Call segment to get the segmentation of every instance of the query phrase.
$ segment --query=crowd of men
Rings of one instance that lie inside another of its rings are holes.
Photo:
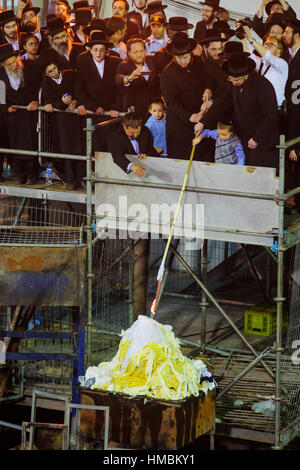
[[[221,6],[219,0],[203,0],[201,9],[202,19],[194,26],[184,17],[167,17],[167,6],[160,1],[132,0],[132,6],[125,0],[112,0],[112,15],[109,19],[95,17],[94,7],[85,0],[75,1],[71,9],[68,0],[57,0],[55,13],[47,14],[45,25],[39,23],[40,9],[28,1],[19,0],[16,14],[11,10],[0,11],[0,147],[27,150],[37,150],[37,111],[39,104],[46,107],[52,152],[68,154],[85,154],[84,119],[91,112],[94,124],[116,118],[134,106],[134,115],[130,114],[127,120],[114,126],[97,126],[93,134],[93,150],[111,151],[116,163],[126,172],[132,171],[140,177],[145,175],[142,165],[131,165],[124,154],[136,154],[142,158],[144,154],[181,159],[189,159],[195,135],[202,136],[205,130],[223,129],[229,126],[240,141],[244,156],[238,159],[248,165],[278,168],[278,152],[279,134],[284,133],[289,140],[300,136],[300,22],[291,6],[284,0],[263,0],[253,19],[247,18],[237,20],[234,29],[229,24],[229,12]],[[39,169],[37,158],[20,153],[9,158],[14,173],[20,183],[34,184],[38,181]],[[57,163],[70,190],[80,185],[84,169],[81,163],[65,159],[63,164]],[[289,171],[288,186],[300,185],[299,144],[288,149],[286,160]],[[199,139],[194,158],[201,161],[215,162],[216,139],[208,138]],[[155,125],[161,133],[165,129],[165,144],[155,145]],[[221,137],[222,144],[229,156],[232,149],[231,140]],[[0,177],[4,157],[0,153]],[[151,127],[145,125],[152,114]],[[193,38],[189,32],[194,28]]]

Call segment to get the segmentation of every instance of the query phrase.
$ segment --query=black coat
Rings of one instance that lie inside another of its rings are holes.
[[[56,151],[67,154],[84,154],[84,134],[82,130],[84,126],[81,117],[74,113],[55,113],[51,114],[45,113],[49,121],[49,127],[51,128],[54,151]],[[74,91],[75,73],[72,70],[62,71],[62,82],[59,84],[50,78],[48,77],[44,80],[42,88],[42,105],[50,104],[55,108],[62,110],[64,110],[68,107],[62,101],[63,94],[68,93],[74,100]],[[57,134],[59,138],[59,142],[56,141],[55,137]]]
[[[51,48],[44,49],[41,54],[37,60],[37,65],[38,65],[44,61],[43,56],[44,54],[49,55],[49,49],[53,55],[53,57],[57,62],[62,70],[70,70],[68,69],[76,70],[76,66],[77,58],[82,52],[86,51],[85,46],[81,43],[72,43],[72,49],[68,60],[64,55],[60,55],[55,49]]]
[[[237,87],[231,86],[227,88],[223,95],[216,99],[213,105],[207,113],[203,116],[202,122],[206,128],[215,129],[219,118],[222,113],[228,111],[232,111],[233,118],[236,132],[242,141],[246,157],[246,165],[254,166],[277,167],[278,157],[278,152],[275,147],[279,142],[278,119],[278,107],[274,89],[270,82],[264,77],[253,71],[250,74],[248,79],[242,87]],[[248,149],[248,142],[251,138],[259,144],[257,149],[253,150]]]
[[[100,106],[107,110],[118,110],[119,106],[116,93],[117,91],[115,81],[119,60],[115,58],[107,56],[106,55],[105,60],[103,80],[100,76],[92,56],[90,52],[86,52],[78,56],[77,65],[77,72],[75,90],[76,99],[77,98],[80,105],[84,105],[89,110],[95,112]]]
[[[253,18],[253,26],[252,24],[253,29],[258,35],[259,37],[263,38],[265,35],[267,31],[268,27],[268,19],[271,17],[269,16],[266,23],[263,22],[263,15],[260,19],[256,14]],[[293,10],[291,6],[289,6],[287,11],[283,13],[283,17],[284,21],[288,22],[292,20],[296,19],[296,14],[294,10]]]
[[[125,155],[135,155],[136,153],[134,148],[131,143],[129,138],[126,134],[124,130],[123,126],[119,126],[117,129],[112,132],[109,139],[109,143],[108,148],[112,155],[115,164],[117,164],[125,173],[130,162]],[[147,127],[143,126],[140,134],[137,139],[139,146],[140,152],[149,156],[159,156],[157,152],[153,146],[153,137],[151,133]],[[142,160],[141,163],[142,166]]]
[[[191,66],[186,69],[180,67],[174,60],[162,71],[160,80],[162,93],[167,105],[166,126],[166,131],[168,154],[171,158],[188,159],[192,148],[192,141],[194,137],[194,124],[188,121],[192,114],[199,113],[202,103],[202,95],[207,86],[204,66],[198,58],[194,58]],[[207,146],[209,141],[205,139],[201,145],[197,146],[197,150],[201,151],[203,160],[209,160],[201,146]]]
[[[4,68],[1,68],[0,73],[0,79],[5,83],[6,89],[6,105],[1,105],[1,109],[5,114],[8,127],[8,134],[11,148],[29,150],[37,149],[37,135],[36,131],[37,119],[37,112],[19,109],[15,112],[11,113],[6,112],[10,105],[17,105],[26,106],[33,101],[38,101],[38,95],[40,84],[39,77],[33,62],[29,61],[23,61],[24,83],[16,91],[11,87],[8,76]],[[30,159],[33,157],[20,156],[25,159]]]
[[[196,24],[194,32],[194,40],[195,38],[198,42],[206,38],[206,32],[207,28],[206,27],[207,23],[203,21],[200,21],[196,23]]]
[[[285,94],[287,102],[287,136],[288,140],[293,139],[300,136],[300,93],[299,84],[296,88],[295,83],[300,81],[300,49],[291,61],[289,65],[289,72],[288,79],[286,85]],[[296,148],[299,149],[300,145],[298,144]]]
[[[154,56],[154,61],[157,73],[160,75],[163,69],[172,61],[173,57],[173,56],[168,53],[167,50],[167,45],[166,45],[162,47],[162,48],[155,52]]]
[[[147,55],[145,60],[150,72],[149,78],[147,81],[143,76],[131,82],[129,86],[123,86],[123,78],[128,75],[130,75],[136,69],[136,65],[128,58],[120,63],[117,69],[116,84],[120,88],[122,95],[122,110],[127,111],[130,106],[134,106],[136,112],[140,114],[145,118],[147,114],[150,102],[154,97],[159,96],[159,83],[153,57]]]

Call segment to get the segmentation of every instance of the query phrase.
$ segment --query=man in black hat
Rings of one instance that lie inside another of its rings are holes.
[[[228,86],[228,82],[226,74],[222,70],[221,66],[224,61],[224,45],[227,41],[226,38],[221,37],[220,30],[215,28],[206,30],[206,37],[199,43],[203,45],[204,51],[201,57],[202,61],[205,66],[205,70],[207,75],[207,79],[209,84],[209,89],[213,91],[215,98],[224,92],[225,88]]]
[[[203,5],[202,12],[202,21],[199,21],[196,25],[194,33],[194,38],[199,42],[205,38],[206,34],[206,30],[213,28],[214,23],[217,19],[220,0],[206,0],[203,2],[198,2]]]
[[[129,107],[134,106],[136,112],[142,115],[145,121],[148,111],[148,106],[152,98],[159,95],[159,85],[153,57],[146,55],[145,45],[143,40],[140,38],[132,38],[127,41],[127,50],[128,58],[120,63],[117,69],[116,84],[121,88],[122,96],[123,110],[126,111]]]
[[[37,149],[37,134],[36,132],[37,120],[38,94],[40,83],[32,61],[27,61],[23,63],[18,57],[11,44],[7,43],[0,46],[0,62],[3,66],[0,71],[0,80],[4,82],[5,86],[5,94],[6,104],[0,107],[6,110],[10,146],[15,149],[33,150]],[[17,174],[19,182],[22,184],[27,183],[32,184],[37,181],[37,171],[38,165],[36,157],[29,157],[21,154],[13,156],[13,170]],[[17,109],[16,105],[26,106],[28,110]]]
[[[84,44],[80,43],[73,43],[69,33],[70,25],[63,22],[63,20],[59,17],[56,16],[47,20],[47,29],[46,34],[49,38],[50,46],[54,53],[57,57],[57,60],[62,69],[76,69],[76,64],[77,56],[86,50]],[[42,61],[43,52],[40,56]]]
[[[222,96],[217,99],[201,120],[195,126],[195,131],[197,135],[205,128],[213,129],[215,127],[219,117],[223,112],[232,111],[233,117],[233,123],[238,135],[242,142],[246,158],[246,165],[253,166],[260,166],[277,168],[278,164],[278,150],[275,148],[279,141],[278,120],[278,109],[276,95],[273,87],[269,81],[255,71],[255,62],[249,58],[247,54],[242,53],[232,54],[222,67],[227,76],[231,86],[226,89]]]
[[[163,70],[160,77],[161,89],[167,107],[166,124],[166,130],[168,154],[171,158],[188,159],[192,148],[192,143],[194,135],[194,124],[198,122],[201,117],[200,110],[203,103],[202,97],[207,86],[204,67],[201,61],[194,58],[191,52],[196,48],[197,41],[190,38],[183,32],[178,32],[167,46],[168,52],[173,56],[173,60]],[[195,158],[207,161],[212,161],[214,154],[214,143],[211,147],[211,141],[208,139],[203,141],[197,146]]]
[[[285,91],[285,94],[287,102],[287,140],[293,139],[300,136],[300,66],[300,20],[293,20],[287,25],[283,35],[283,39],[290,52],[289,73]],[[295,162],[295,179],[296,186],[300,186],[300,146],[299,144],[289,149],[289,157],[291,161]],[[300,210],[300,198],[299,194],[295,196],[295,202],[298,210]]]
[[[107,120],[107,117],[101,116],[104,111],[109,111],[111,119],[119,116],[119,106],[117,102],[115,79],[117,71],[116,67],[118,63],[114,58],[108,56],[107,52],[108,48],[114,47],[112,43],[108,42],[105,32],[93,32],[90,40],[86,44],[90,51],[83,62],[78,61],[78,65],[75,89],[75,94],[78,101],[78,115],[86,116],[87,109],[100,116],[94,119],[95,122]],[[107,128],[99,128],[93,134],[93,141],[95,150],[106,151]]]
[[[127,24],[127,29],[126,34],[123,40],[125,44],[130,37],[138,36],[139,34],[139,28],[137,23],[132,20],[129,19],[127,15],[128,15],[129,9],[129,3],[125,0],[113,0],[112,5],[112,10],[113,16],[117,16],[118,15],[125,19],[125,20]]]
[[[85,43],[87,40],[87,36],[84,31],[87,26],[89,26],[90,23],[92,19],[92,16],[90,8],[79,8],[74,10],[75,14],[75,20],[74,33],[73,42],[78,43]]]
[[[57,2],[56,0],[55,10],[55,14],[63,20],[63,22],[71,24],[72,20],[71,10],[68,0],[58,0]]]
[[[167,34],[169,39],[168,43],[171,42],[175,34],[179,32],[185,32],[188,36],[188,30],[193,28],[193,24],[189,23],[185,17],[171,17],[166,25]],[[158,74],[160,74],[163,69],[172,61],[173,57],[172,55],[168,53],[167,49],[167,45],[166,45],[156,52],[154,56],[155,66]]]
[[[19,33],[20,29],[20,19],[14,14],[13,10],[5,10],[0,13],[0,25],[1,29],[0,44],[10,43],[15,51],[21,50],[21,37]]]
[[[40,7],[34,7],[30,1],[26,5],[22,11],[21,20],[21,32],[30,33],[34,34],[34,36],[39,40],[39,45],[38,54],[40,54],[42,50],[49,47],[49,43],[44,31],[41,31],[38,25],[38,18],[37,16],[40,11]]]
[[[282,17],[283,21],[288,21],[296,18],[296,13],[288,3],[284,0],[263,0],[258,10],[253,19],[253,29],[262,39],[267,32],[266,30],[267,24],[271,17],[274,13],[278,14],[283,15]],[[268,17],[266,23],[263,22],[263,16],[264,8]]]

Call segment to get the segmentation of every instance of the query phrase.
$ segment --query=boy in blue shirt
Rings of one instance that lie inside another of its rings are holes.
[[[215,163],[224,164],[230,164],[245,165],[245,156],[242,144],[238,136],[234,134],[234,131],[232,123],[230,120],[225,118],[218,122],[217,129],[213,130],[204,129],[199,137],[195,138],[193,142],[195,144],[200,142],[204,138],[212,138],[216,141],[215,154]]]
[[[167,156],[166,133],[166,127],[165,104],[161,98],[154,98],[149,106],[148,110],[151,115],[147,121],[145,125],[149,129],[153,136],[154,142],[154,147],[158,153],[162,156]]]

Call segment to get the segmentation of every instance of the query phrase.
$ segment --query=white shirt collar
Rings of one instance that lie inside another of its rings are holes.
[[[60,71],[60,73],[58,79],[53,78],[51,79],[57,83],[57,84],[61,84],[62,80],[62,75]]]
[[[105,59],[104,61],[103,59],[100,63],[94,60],[94,57],[93,60],[97,68],[99,74],[101,78],[103,78],[104,72]]]

